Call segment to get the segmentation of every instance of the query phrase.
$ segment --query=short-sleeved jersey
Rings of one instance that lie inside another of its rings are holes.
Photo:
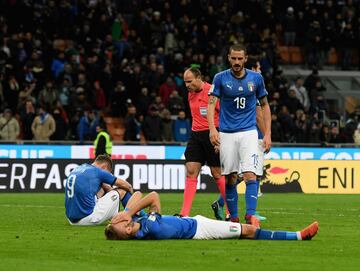
[[[209,130],[209,127],[207,119],[207,110],[208,102],[209,96],[208,98],[208,93],[211,87],[210,83],[204,82],[203,89],[199,92],[188,92],[188,99],[192,117],[192,131],[200,131]],[[220,103],[218,102],[216,106],[214,120],[215,126],[218,127],[219,123],[219,117]]]
[[[228,69],[215,75],[212,86],[208,94],[220,98],[220,118],[219,129],[221,132],[234,133],[232,132],[246,131],[256,129],[256,100],[267,96],[267,93],[262,76],[260,73],[245,69],[245,75],[241,78],[237,78],[232,74],[230,69]]]
[[[157,213],[151,213],[151,214],[138,218],[133,219],[141,224],[139,231],[136,234],[136,239],[153,239],[157,240],[166,239],[191,239],[195,235],[197,227],[197,221],[192,218],[182,218],[174,216],[163,216]]]
[[[99,190],[102,183],[106,183],[112,186],[116,179],[116,177],[108,172],[92,165],[88,164],[83,164],[73,170],[69,175],[66,181],[65,188],[65,201],[66,215],[70,221],[76,221],[81,219],[89,215],[93,212],[95,205],[96,201],[96,194]]]

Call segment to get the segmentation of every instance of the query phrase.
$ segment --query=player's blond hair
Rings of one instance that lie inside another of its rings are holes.
[[[105,228],[105,236],[107,240],[126,240],[130,239],[130,236],[125,233],[116,232],[113,226],[113,224],[109,223]]]
[[[98,155],[95,160],[94,162],[100,164],[105,164],[103,163],[107,164],[108,167],[110,171],[112,171],[113,165],[111,158],[107,155],[105,154],[101,154],[103,155]]]

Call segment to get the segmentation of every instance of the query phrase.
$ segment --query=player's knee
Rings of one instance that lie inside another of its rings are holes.
[[[214,167],[210,168],[211,169],[211,173],[214,179],[218,179],[222,177],[220,168],[212,168]]]
[[[235,185],[237,182],[237,174],[235,173],[233,173],[226,176],[226,184],[233,185]]]
[[[201,165],[200,163],[198,167],[198,165],[194,165],[190,163],[186,163],[186,176],[190,178],[197,178],[200,173]]]
[[[142,197],[142,193],[139,191],[137,191],[135,192],[131,195],[136,196],[141,198]]]
[[[255,173],[251,172],[245,172],[244,171],[243,176],[245,182],[249,180],[255,180],[257,179]]]

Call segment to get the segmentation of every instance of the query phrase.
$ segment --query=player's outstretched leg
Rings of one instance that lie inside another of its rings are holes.
[[[300,231],[295,232],[283,231],[273,231],[260,229],[256,229],[253,239],[258,240],[310,240],[317,234],[319,226],[317,221],[316,221],[311,224],[302,230]],[[252,232],[253,228],[249,230],[248,231]],[[244,226],[252,227],[253,226],[247,225]],[[248,236],[244,236],[245,239]],[[251,235],[250,237],[247,238],[251,238]]]
[[[311,240],[317,233],[319,226],[317,221],[314,222],[302,230],[300,232],[301,240]]]

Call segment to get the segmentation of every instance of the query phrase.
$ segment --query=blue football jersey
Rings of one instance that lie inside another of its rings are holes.
[[[241,78],[237,78],[232,74],[230,69],[228,69],[215,75],[212,86],[209,92],[209,95],[213,95],[220,98],[220,117],[219,130],[222,132],[226,132],[230,133],[235,132],[252,130],[256,129],[256,100],[264,97],[268,94],[265,87],[262,75],[260,73],[245,69],[245,75]]]
[[[89,215],[93,212],[95,206],[96,194],[100,189],[102,183],[106,183],[112,186],[116,179],[116,177],[108,172],[92,165],[88,164],[83,164],[73,170],[69,175],[66,181],[65,188],[65,201],[66,215],[70,221],[76,221],[81,219]]]
[[[155,213],[150,214],[136,219],[135,221],[141,224],[140,228],[136,235],[136,239],[153,239],[157,240],[166,239],[191,239],[195,235],[197,227],[197,221],[192,218],[182,218],[174,216],[163,216],[159,214]]]

